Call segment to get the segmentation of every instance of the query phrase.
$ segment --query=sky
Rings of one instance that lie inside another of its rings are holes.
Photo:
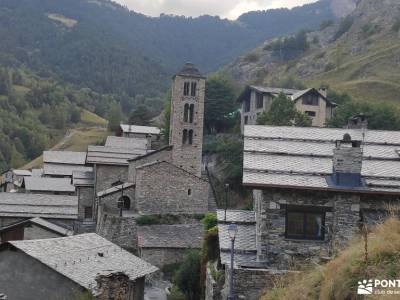
[[[126,6],[130,9],[143,14],[153,16],[158,16],[162,13],[178,15],[193,16],[193,17],[206,14],[211,15],[217,15],[223,18],[226,18],[234,20],[243,13],[250,11],[285,7],[290,8],[309,3],[315,2],[318,0],[113,0],[119,3]]]

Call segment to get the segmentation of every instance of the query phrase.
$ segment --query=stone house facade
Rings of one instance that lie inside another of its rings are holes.
[[[269,266],[285,269],[294,262],[327,259],[347,245],[348,241],[358,233],[362,224],[375,224],[389,214],[388,207],[398,205],[400,192],[399,154],[396,149],[400,144],[400,132],[390,132],[350,129],[331,129],[255,126],[246,126],[245,133],[243,185],[253,189],[256,224],[256,239],[257,261],[267,261]]]
[[[157,272],[157,268],[101,237],[93,233],[59,238],[55,238],[43,240],[17,241],[11,241],[0,246],[0,285],[4,294],[10,299],[78,299],[88,293],[92,295],[97,299],[109,299],[140,300],[144,300],[144,286],[145,276]]]
[[[137,210],[141,215],[164,214],[203,214],[208,211],[209,183],[198,177],[168,162],[155,162],[136,168],[136,175],[135,202]]]
[[[199,222],[191,224],[161,225],[138,226],[138,240],[140,257],[146,261],[158,267],[174,264],[182,262],[187,252],[192,249],[201,249],[203,236],[203,228]]]
[[[269,110],[273,100],[277,96],[282,93],[295,102],[296,109],[300,112],[307,114],[312,120],[312,126],[319,127],[324,127],[327,120],[328,120],[333,116],[333,112],[336,105],[327,98],[327,93],[326,89],[319,89],[319,90],[312,88],[304,90],[299,90],[254,86],[247,86],[244,91],[240,96],[238,100],[242,103],[241,114],[241,127],[242,133],[245,125],[257,125],[257,116],[262,113]]]

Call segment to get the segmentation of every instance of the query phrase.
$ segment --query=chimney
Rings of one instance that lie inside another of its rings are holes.
[[[362,129],[366,130],[368,127],[368,122],[367,117],[363,114],[361,113],[352,117],[348,120],[347,129]]]
[[[328,90],[328,88],[323,86],[321,86],[318,90],[320,94],[324,96],[326,98],[327,98]]]
[[[362,186],[361,174],[362,164],[362,156],[361,141],[353,141],[350,135],[346,133],[343,137],[343,140],[336,141],[336,146],[334,150],[333,163],[333,170],[332,181],[333,185],[337,186],[346,187],[358,187]]]

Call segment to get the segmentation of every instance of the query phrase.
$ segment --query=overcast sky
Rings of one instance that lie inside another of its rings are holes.
[[[235,19],[243,13],[246,12],[256,10],[263,10],[273,8],[288,7],[288,8],[314,2],[318,0],[113,0],[119,3],[128,6],[129,9],[148,15],[154,16],[158,16],[162,13],[189,16],[197,16],[206,14],[213,15],[217,15],[225,18]]]

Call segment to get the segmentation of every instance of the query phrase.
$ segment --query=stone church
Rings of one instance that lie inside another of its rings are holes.
[[[205,90],[205,78],[193,64],[188,63],[173,78],[172,89],[169,145],[157,150],[144,153],[131,158],[124,158],[127,162],[126,175],[114,178],[116,183],[110,184],[104,190],[97,190],[97,233],[127,249],[141,252],[138,248],[137,221],[145,216],[152,216],[158,218],[165,216],[174,216],[174,224],[159,226],[145,232],[154,232],[160,229],[165,236],[169,232],[177,239],[173,232],[183,232],[187,229],[191,232],[196,231],[195,235],[201,237],[202,233],[199,224],[199,216],[215,209],[215,202],[207,177],[202,175],[202,152]],[[178,258],[165,261],[173,264]],[[166,247],[165,256],[170,256]],[[176,230],[180,224],[183,230]],[[200,238],[196,248],[200,248]],[[187,235],[182,234],[182,240]],[[151,259],[151,254],[146,256]]]

